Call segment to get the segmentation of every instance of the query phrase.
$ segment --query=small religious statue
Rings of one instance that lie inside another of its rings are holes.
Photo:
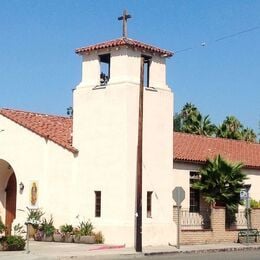
[[[31,205],[34,206],[36,205],[37,199],[37,192],[38,190],[36,182],[34,182],[32,183],[31,192]]]

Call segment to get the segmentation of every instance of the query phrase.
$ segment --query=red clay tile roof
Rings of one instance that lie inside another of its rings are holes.
[[[198,135],[188,134],[174,132],[173,144],[174,154],[174,160],[179,161],[195,163],[204,163],[207,158],[213,159],[218,154],[222,155],[226,159],[235,162],[242,162],[246,168],[256,168],[260,169],[260,144],[221,138],[206,137]]]
[[[167,57],[171,57],[173,54],[172,52],[156,47],[128,38],[126,38],[122,37],[124,38],[120,38],[113,40],[104,42],[89,46],[76,49],[75,53],[79,54],[83,54],[84,53],[102,49],[114,47],[125,46],[147,51],[151,53],[156,53],[163,56]]]
[[[221,154],[226,159],[236,162],[243,162],[246,168],[251,168],[260,169],[260,144],[252,143],[221,138],[215,138],[189,134],[173,132],[173,147],[174,153],[173,157],[174,161],[186,162],[200,164],[205,163],[207,158],[212,158],[219,154]],[[0,114],[39,135],[52,141],[66,149],[74,153],[78,151],[72,145],[72,119],[67,117],[55,116],[29,112],[9,109],[0,109]]]
[[[77,150],[72,145],[72,139],[71,135],[72,131],[72,121],[70,118],[66,117],[47,115],[38,113],[28,112],[10,109],[0,109],[0,114],[37,134],[52,141],[66,149],[76,154]]]

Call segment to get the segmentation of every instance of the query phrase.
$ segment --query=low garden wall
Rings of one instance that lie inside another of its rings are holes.
[[[237,229],[226,229],[225,216],[226,212],[225,207],[212,207],[210,215],[211,223],[211,227],[207,229],[197,229],[199,228],[189,229],[185,228],[180,230],[180,244],[184,245],[199,244],[215,243],[232,242],[237,242],[238,238],[238,234],[239,230]],[[260,229],[260,209],[251,209],[251,222],[252,228]],[[177,207],[174,207],[173,212],[173,218],[177,225]]]

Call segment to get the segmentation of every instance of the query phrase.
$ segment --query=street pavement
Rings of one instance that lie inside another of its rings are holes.
[[[29,245],[30,253],[23,251],[17,251],[13,252],[9,251],[4,251],[0,252],[0,260],[52,260],[56,259],[63,260],[75,259],[79,260],[90,259],[140,259],[144,258],[153,259],[187,259],[185,258],[179,258],[187,255],[190,257],[194,254],[195,256],[207,254],[213,254],[217,252],[220,253],[224,251],[231,253],[237,253],[238,256],[248,253],[258,254],[258,259],[260,259],[260,244],[251,244],[247,245],[235,243],[215,244],[181,246],[179,250],[173,246],[157,246],[143,247],[143,253],[136,253],[134,248],[129,248],[122,245],[96,245],[69,243],[45,242],[30,241]],[[196,259],[209,259],[207,258],[193,258]],[[252,259],[250,258],[237,258],[240,259]],[[230,258],[221,258],[221,260]],[[210,257],[211,260],[214,259]]]

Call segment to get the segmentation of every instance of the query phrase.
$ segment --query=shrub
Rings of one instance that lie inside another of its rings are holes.
[[[42,224],[41,222],[40,230],[43,231],[44,235],[46,235],[48,238],[48,236],[52,236],[53,235],[55,231],[55,227],[53,225],[53,220],[52,215],[50,219],[48,222],[46,218],[44,218]]]
[[[0,218],[0,234],[4,233],[6,229],[6,228],[3,222],[2,221],[1,216]]]
[[[25,239],[24,239],[20,236],[13,235],[15,236],[13,236],[11,235],[6,237],[7,250],[14,251],[20,250],[24,250],[25,246]]]
[[[250,202],[250,207],[253,208],[260,208],[260,201],[257,201],[253,199],[251,199]]]
[[[41,221],[42,216],[45,214],[41,209],[37,209],[29,208],[27,206],[28,213],[27,218],[27,222],[33,225],[34,228],[38,228],[39,225]]]
[[[14,235],[20,236],[23,232],[24,233],[26,232],[22,229],[25,228],[19,223],[15,225],[13,229],[14,229]]]
[[[90,220],[85,221],[84,219],[84,221],[80,221],[79,228],[79,232],[81,236],[84,236],[91,235],[94,227],[93,226],[91,222],[90,221]]]
[[[105,239],[104,238],[104,237],[101,231],[98,231],[100,232],[94,233],[96,243],[99,244],[103,244]]]
[[[73,232],[73,226],[72,225],[64,224],[66,225],[62,225],[60,228],[60,231],[65,234],[68,234]]]

